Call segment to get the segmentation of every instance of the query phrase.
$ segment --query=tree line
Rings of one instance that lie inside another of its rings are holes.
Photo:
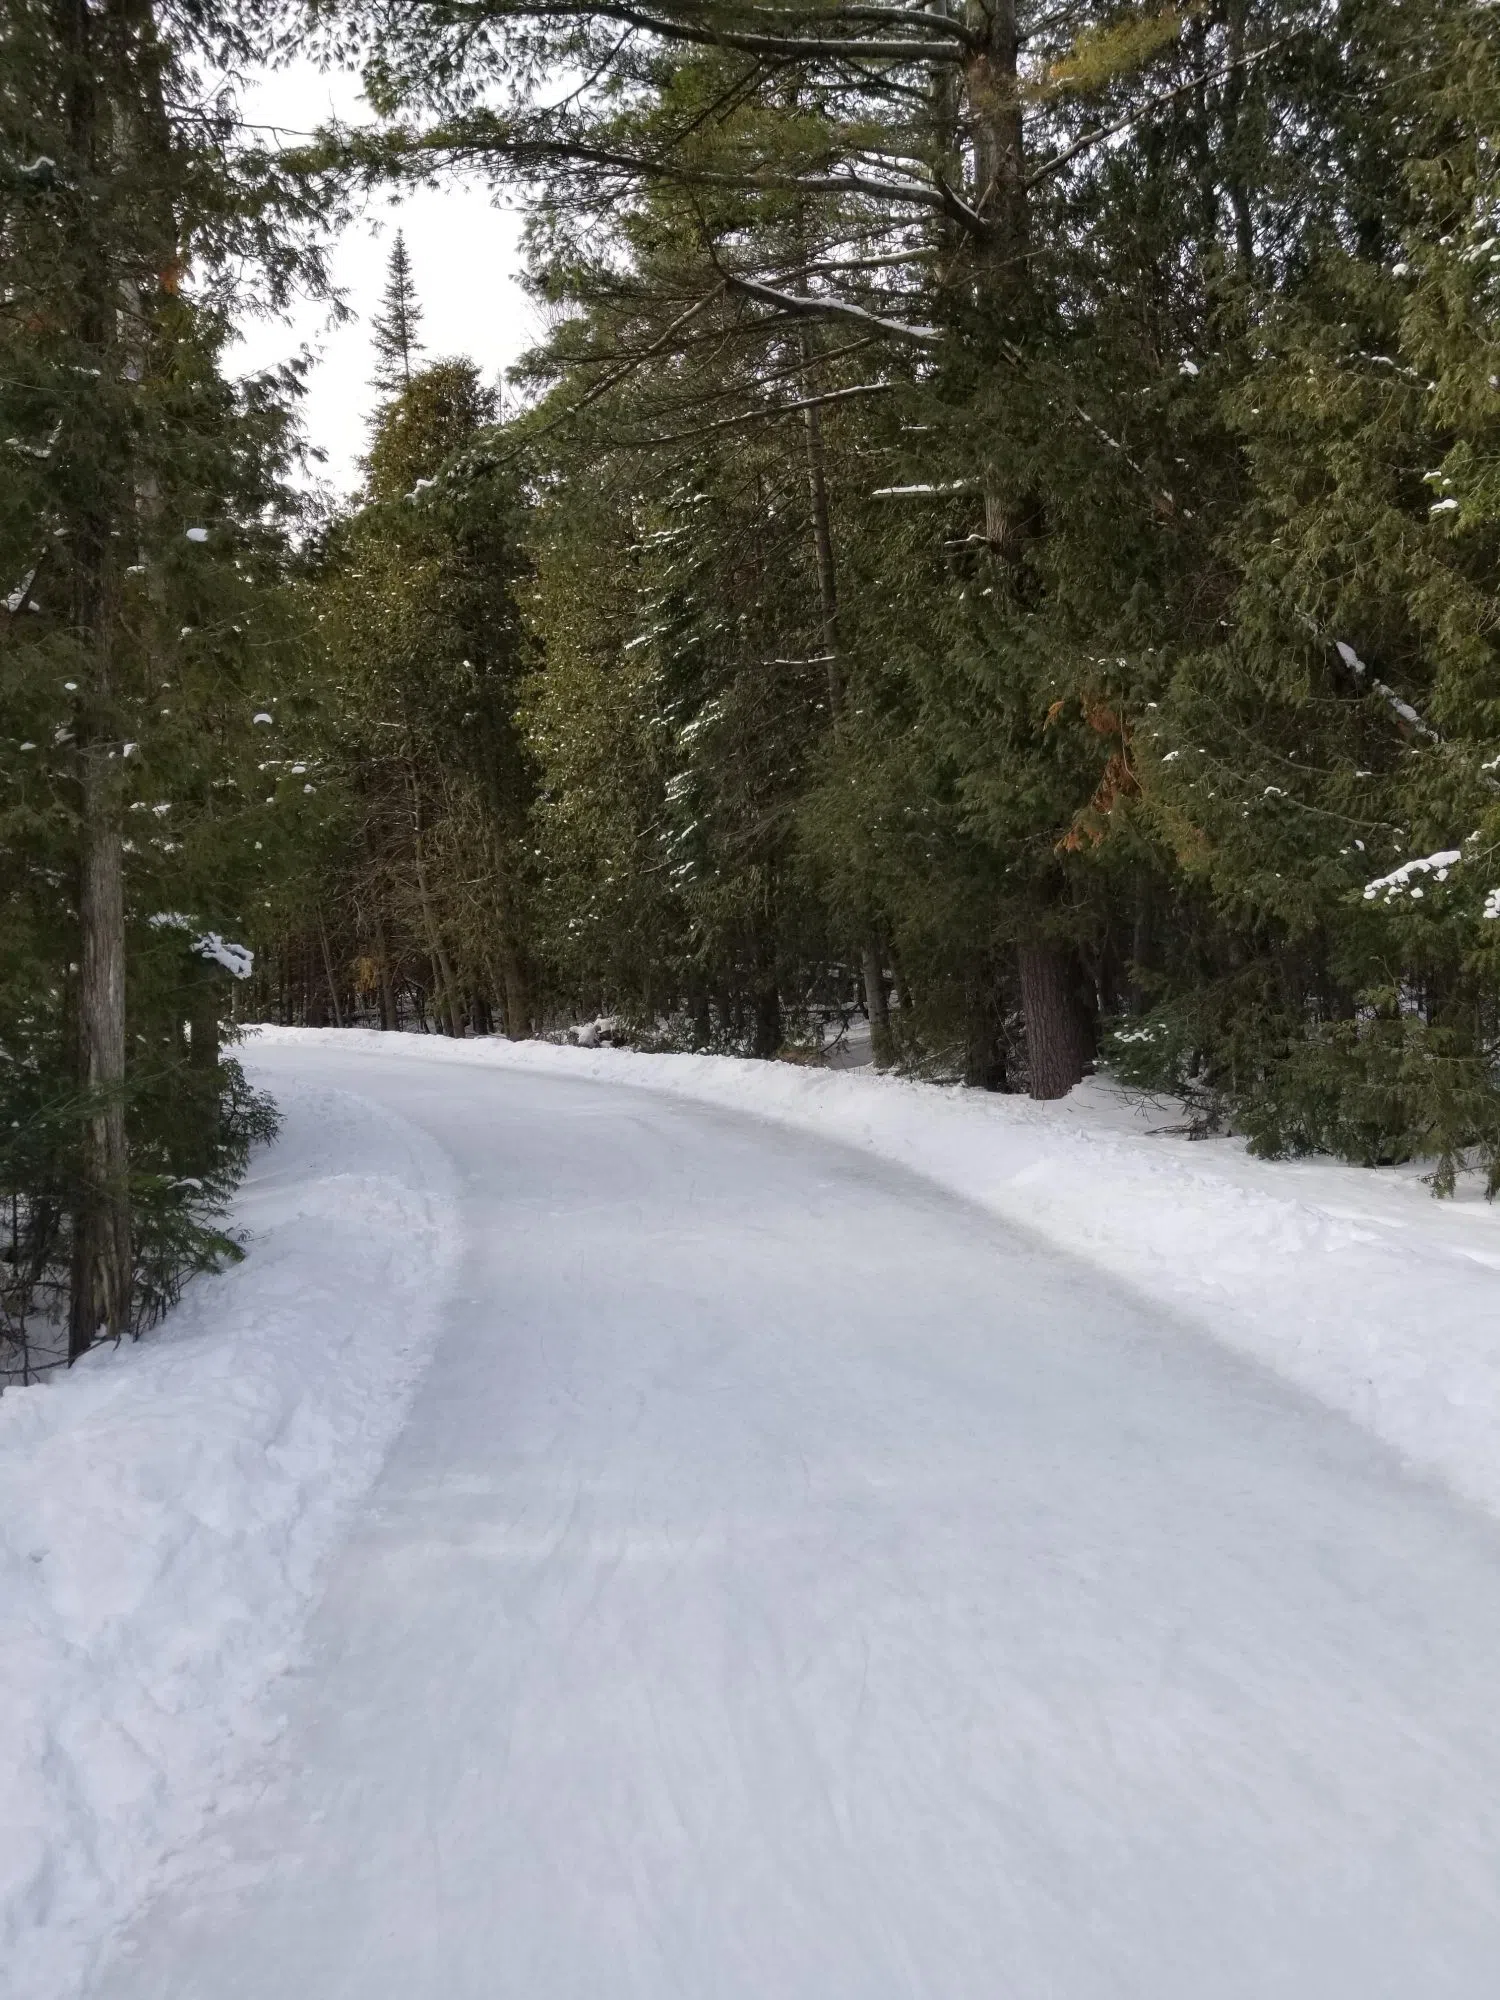
[[[598,1014],[654,1044],[796,1055],[857,1020],[878,1064],[1052,1098],[1100,1062],[1273,1153],[1323,1149],[1372,1164],[1431,1155],[1441,1189],[1467,1160],[1500,1179],[1496,407],[1496,21],[1477,0],[1212,0],[1181,7],[1039,0],[579,3],[318,0],[304,14],[58,2],[11,9],[28,33],[3,54],[7,543],[14,588],[5,636],[3,1045],[15,1272],[52,1271],[81,1342],[123,1322],[152,1203],[198,1216],[254,1114],[209,1018],[245,1016],[520,1036]],[[360,192],[464,176],[525,193],[529,282],[549,329],[500,402],[472,361],[427,355],[405,246],[392,258],[362,491],[325,520],[298,519],[288,483],[296,382],[226,383],[223,271],[315,282],[317,226]],[[269,153],[200,78],[267,53],[288,25],[364,75],[375,123]],[[254,949],[238,990],[206,939]]]

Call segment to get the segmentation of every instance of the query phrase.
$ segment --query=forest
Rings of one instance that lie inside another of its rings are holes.
[[[193,1271],[237,1254],[224,1215],[250,1149],[276,1122],[232,1055],[250,1021],[522,1038],[579,1025],[638,1045],[810,1062],[865,1034],[877,1069],[1052,1100],[1097,1067],[1272,1156],[1324,1152],[1372,1167],[1423,1159],[1440,1195],[1471,1170],[1500,1185],[1500,23],[1484,0],[614,0],[6,0],[0,71],[0,1350],[38,1368],[149,1324]],[[392,244],[360,491],[329,507],[306,479],[300,367],[236,376],[228,356],[238,316],[326,290],[329,237],[369,195],[466,179],[525,203],[528,283],[547,332],[500,392],[473,358],[430,352],[404,241]],[[238,80],[306,51],[363,79],[370,121],[283,143],[240,116]]]

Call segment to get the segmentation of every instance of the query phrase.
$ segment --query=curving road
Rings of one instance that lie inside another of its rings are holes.
[[[620,1089],[301,1045],[260,1050],[254,1069],[281,1090],[305,1076],[372,1097],[429,1129],[455,1160],[465,1184],[468,1267],[409,1422],[330,1580],[281,1752],[260,1796],[223,1821],[202,1869],[148,1913],[95,1990],[101,2000],[1127,2000],[1494,2000],[1500,1980],[1500,1538],[1344,1424],[1135,1302],[911,1179],[769,1128]]]

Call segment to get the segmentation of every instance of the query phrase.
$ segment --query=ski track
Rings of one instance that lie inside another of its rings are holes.
[[[1351,1423],[1119,1287],[894,1168],[752,1120],[590,1081],[310,1036],[252,1047],[252,1068],[287,1096],[341,1087],[424,1129],[453,1162],[466,1259],[408,1418],[328,1575],[303,1651],[277,1699],[287,1721],[88,1984],[95,2000],[836,2000],[1491,2000],[1500,1963],[1500,1545],[1494,1527]]]

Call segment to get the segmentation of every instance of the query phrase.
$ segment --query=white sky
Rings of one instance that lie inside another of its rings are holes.
[[[377,198],[337,242],[332,261],[334,279],[358,317],[341,327],[331,325],[326,307],[304,301],[287,320],[248,319],[228,362],[234,372],[245,372],[289,358],[306,346],[319,355],[300,411],[308,439],[328,454],[320,476],[342,494],[359,482],[358,460],[368,445],[366,419],[373,401],[369,317],[379,307],[394,229],[403,227],[424,316],[421,332],[429,359],[467,354],[490,381],[539,338],[542,330],[534,308],[518,286],[520,217],[511,209],[496,207],[487,189],[463,184],[415,192],[397,204]],[[245,119],[286,128],[288,135],[311,131],[334,115],[351,122],[367,115],[355,76],[321,73],[308,61],[268,74],[238,94]]]

